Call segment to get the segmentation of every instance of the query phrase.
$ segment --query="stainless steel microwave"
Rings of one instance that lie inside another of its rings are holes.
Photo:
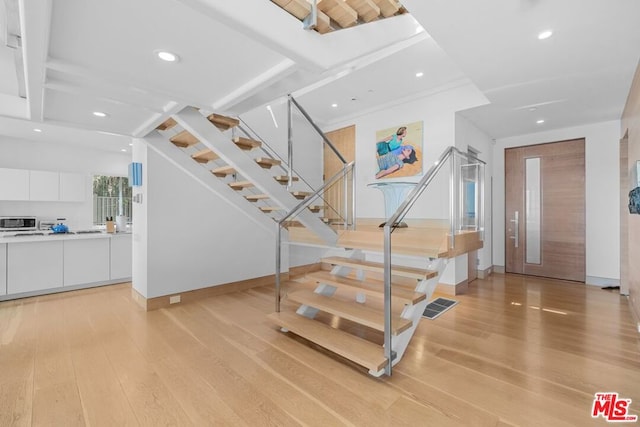
[[[36,222],[36,217],[28,217],[0,217],[0,231],[8,231],[31,230],[35,230],[37,221]]]

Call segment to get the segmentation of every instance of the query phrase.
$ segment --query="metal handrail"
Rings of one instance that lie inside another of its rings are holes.
[[[384,351],[387,362],[385,369],[385,375],[391,375],[393,358],[392,347],[391,320],[391,234],[396,225],[409,211],[426,188],[432,181],[445,162],[456,153],[470,160],[483,164],[487,163],[474,156],[463,152],[452,146],[444,151],[436,162],[427,172],[419,182],[409,194],[391,217],[385,222],[383,231],[384,235],[384,347]],[[450,212],[450,215],[455,215],[455,212]],[[449,221],[454,221],[452,216]],[[454,233],[452,229],[452,239]],[[454,194],[449,196],[453,198]],[[482,201],[482,209],[484,204]]]

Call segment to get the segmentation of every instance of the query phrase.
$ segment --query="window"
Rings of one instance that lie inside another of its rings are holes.
[[[93,225],[104,225],[107,217],[111,217],[115,220],[118,215],[123,215],[127,217],[127,222],[130,223],[132,216],[132,189],[129,185],[127,177],[112,176],[94,175],[93,180]]]

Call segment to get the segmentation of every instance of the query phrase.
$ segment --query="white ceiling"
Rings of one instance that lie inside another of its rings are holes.
[[[461,113],[495,139],[548,129],[619,119],[640,54],[640,3],[636,0],[497,0],[482,2],[475,0],[402,0],[410,14],[324,35],[302,30],[300,22],[267,0],[237,0],[225,2],[209,0],[78,0],[52,1],[0,0],[0,134],[23,139],[85,145],[108,150],[129,150],[130,136],[143,136],[171,113],[189,105],[222,113],[238,115],[270,102],[276,104],[288,93],[294,93],[313,118],[326,124],[392,104],[397,99],[426,95],[471,80],[491,103]],[[179,54],[179,63],[164,63],[153,55],[160,48]],[[537,41],[537,33],[548,28],[555,32],[549,40]],[[19,30],[23,47],[17,49],[10,42]],[[94,110],[109,114],[105,119],[92,116]],[[21,78],[27,99],[19,96]]]

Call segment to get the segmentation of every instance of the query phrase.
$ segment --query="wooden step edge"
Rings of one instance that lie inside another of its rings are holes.
[[[284,175],[278,175],[273,177],[279,182],[283,184],[286,184],[288,181],[288,176]],[[294,176],[293,178],[292,176],[292,181],[295,181],[293,182],[299,181],[299,178]]]
[[[346,288],[367,294],[373,296],[383,297],[384,289],[384,281],[368,278],[363,281],[341,276],[333,275],[326,271],[321,270],[306,274],[306,278],[316,283],[323,283],[342,288]],[[414,305],[426,299],[426,294],[417,292],[405,286],[392,283],[391,289],[392,297],[408,304]]]
[[[311,212],[316,213],[325,208],[323,207],[325,206],[317,205],[311,205],[313,206],[309,206],[308,208]]]
[[[384,356],[383,347],[338,329],[333,328],[320,322],[289,312],[280,312],[267,315],[268,319],[277,325],[322,347],[374,372],[379,372],[386,366],[387,360]]]
[[[353,301],[345,301],[334,297],[330,297],[318,294],[306,289],[302,289],[288,293],[288,299],[295,302],[313,307],[323,311],[382,332],[384,331],[384,313],[380,311]],[[403,318],[397,315],[393,315],[391,321],[392,328],[391,333],[394,335],[398,335],[412,326],[412,320]]]
[[[187,148],[194,145],[198,144],[200,141],[194,136],[186,130],[184,130],[170,138],[170,142],[177,146],[181,148]]]
[[[312,194],[313,193],[302,191],[294,191],[290,193],[296,198],[299,199],[304,199]]]
[[[404,246],[396,244],[392,244],[392,252],[395,254],[401,254],[419,256],[433,258],[450,258],[451,252],[437,248],[423,248],[412,246]],[[338,240],[337,246],[349,249],[360,249],[378,252],[383,252],[383,245],[378,243],[364,242],[342,241]]]
[[[214,175],[222,178],[227,176],[230,175],[236,174],[236,170],[233,167],[229,166],[224,166],[214,169],[212,169],[211,172]]]
[[[267,157],[260,157],[255,159],[256,163],[262,167],[263,168],[268,169],[274,166],[278,166],[282,163],[281,162],[280,160],[274,159]]]
[[[278,206],[261,206],[259,209],[263,212],[267,213],[279,211],[284,209]]]
[[[215,160],[219,158],[219,156],[211,150],[207,148],[200,151],[196,153],[191,156],[194,160],[200,163],[207,163],[207,162]]]
[[[238,181],[227,184],[233,189],[236,190],[241,190],[245,188],[253,187],[255,185],[250,181]]]
[[[270,198],[271,197],[266,194],[252,194],[254,195],[249,195],[245,196],[246,199],[251,202],[256,202],[260,200],[265,200]]]
[[[261,146],[261,142],[251,139],[243,137],[237,137],[233,139],[233,141],[237,146],[243,150],[248,151]]]
[[[375,262],[358,260],[334,256],[334,257],[321,258],[321,262],[334,265],[339,265],[352,268],[381,273],[384,272],[384,264]],[[437,272],[435,271],[395,265],[392,265],[392,275],[417,279],[419,280],[432,278],[437,276]]]
[[[158,130],[165,131],[170,129],[174,127],[177,123],[173,118],[169,118],[155,128]]]
[[[209,121],[221,130],[227,130],[231,128],[235,127],[239,125],[239,120],[234,118],[229,117],[213,113],[206,117]]]

